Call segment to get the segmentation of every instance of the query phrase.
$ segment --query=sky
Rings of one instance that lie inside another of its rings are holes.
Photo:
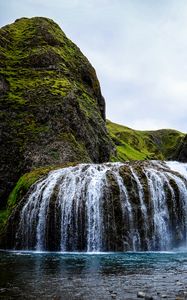
[[[42,16],[50,18],[57,22],[66,34],[81,50],[85,54],[96,70],[100,82],[102,93],[106,102],[106,112],[107,118],[114,122],[139,130],[148,130],[164,128],[171,128],[187,132],[187,0],[181,0],[55,0],[0,0],[0,27],[12,22],[16,19],[22,17]]]

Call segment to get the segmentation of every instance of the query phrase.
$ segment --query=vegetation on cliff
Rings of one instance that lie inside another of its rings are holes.
[[[1,138],[0,149],[1,153],[0,160],[1,167],[0,172],[0,207],[4,205],[11,190],[20,177],[25,173],[35,168],[77,161],[86,162],[101,162],[109,160],[112,143],[105,127],[105,101],[101,94],[100,87],[95,71],[87,59],[81,52],[78,47],[67,38],[58,25],[51,20],[46,18],[35,17],[30,19],[22,18],[0,29],[0,126]]]
[[[72,163],[66,163],[56,166],[52,166],[42,167],[35,169],[30,172],[26,173],[22,176],[19,179],[14,188],[10,194],[8,198],[6,207],[4,209],[0,210],[0,235],[2,231],[3,231],[8,219],[12,212],[20,201],[27,193],[31,186],[36,182],[42,178],[43,178],[52,170],[65,167],[73,166],[77,164],[76,162]]]
[[[176,149],[177,150],[173,153],[172,158],[172,159],[183,162],[187,162],[187,135],[186,135],[181,139],[180,143]]]
[[[116,154],[113,158],[114,161],[139,160],[145,160],[149,159],[156,160],[167,160],[173,158],[173,155],[176,150],[181,142],[183,141],[185,134],[178,131],[169,129],[165,129],[153,131],[146,131],[134,130],[125,126],[124,126],[107,121],[107,127],[109,131],[111,137],[113,141],[116,146]]]

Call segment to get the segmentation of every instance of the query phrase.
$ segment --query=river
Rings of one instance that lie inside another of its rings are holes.
[[[122,300],[138,299],[137,294],[141,292],[146,294],[144,299],[161,299],[187,299],[187,251],[173,252],[137,252],[115,253],[74,253],[40,252],[0,251],[0,299],[37,299],[72,300],[117,299]]]

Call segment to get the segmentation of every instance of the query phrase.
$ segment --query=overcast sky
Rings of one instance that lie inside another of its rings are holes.
[[[123,124],[136,129],[147,129],[174,128],[187,133],[187,0],[181,0],[6,0],[0,0],[0,26],[13,22],[17,18],[24,16],[45,16],[51,18],[59,24],[69,38],[74,41],[88,58],[96,70],[106,102],[107,112],[107,118],[115,122]]]

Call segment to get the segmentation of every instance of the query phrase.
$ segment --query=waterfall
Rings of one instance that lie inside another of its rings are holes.
[[[90,252],[105,251],[130,251],[153,250],[168,250],[183,245],[187,245],[187,164],[176,162],[143,161],[138,162],[91,164],[84,164],[52,171],[33,185],[27,195],[22,200],[11,217],[8,225],[12,231],[13,241],[11,246],[17,249],[26,249],[60,251],[86,251]]]

